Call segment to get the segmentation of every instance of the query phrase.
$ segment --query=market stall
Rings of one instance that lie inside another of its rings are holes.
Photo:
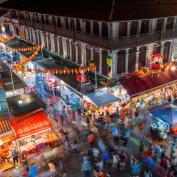
[[[151,114],[155,117],[157,117],[167,124],[170,128],[173,134],[177,135],[177,106],[172,104],[165,104],[165,105],[155,108],[154,107],[151,111]],[[165,130],[169,129],[166,126]]]
[[[0,157],[4,157],[5,159],[8,158],[9,154],[8,155],[9,147],[10,143],[14,140],[14,134],[13,134],[11,126],[9,121],[7,117],[6,118],[7,114],[6,116],[1,116],[0,121]]]
[[[29,153],[31,152],[35,152],[42,146],[50,143],[57,139],[56,135],[52,132],[51,127],[51,125],[48,118],[45,113],[42,109],[38,109],[26,114],[18,116],[13,116],[11,123],[15,133],[15,138],[16,138],[13,144],[17,143],[20,152],[25,151]]]
[[[97,118],[101,115],[105,115],[107,114],[111,115],[115,114],[118,110],[120,105],[120,102],[121,100],[110,93],[109,93],[107,89],[100,89],[95,92],[91,93],[90,93],[84,96],[84,100],[83,102],[85,110],[87,110],[87,114],[93,114],[95,115],[91,117]]]

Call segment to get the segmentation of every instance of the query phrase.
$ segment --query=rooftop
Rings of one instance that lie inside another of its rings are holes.
[[[4,89],[5,91],[9,91],[13,90],[11,78],[10,74],[10,70],[8,66],[2,62],[0,62],[0,64],[2,67],[3,73],[0,75],[2,75],[2,79],[4,84]],[[27,87],[27,86],[17,75],[13,73],[13,75],[12,73],[13,77],[14,89],[18,89]]]
[[[13,111],[13,115],[17,115],[26,114],[34,110],[36,110],[40,108],[45,108],[45,105],[37,95],[33,93],[30,93],[26,94],[20,95],[12,97],[11,97],[7,99],[9,107],[9,109]]]
[[[44,13],[45,14],[52,14],[62,16],[66,16],[86,19],[90,19],[104,21],[110,21],[110,17],[112,6],[114,0],[49,0],[10,0],[0,5],[3,7],[28,11]],[[115,0],[115,4],[113,9],[112,20],[114,21],[127,20],[144,19],[161,17],[168,16],[173,16],[177,15],[177,0]]]

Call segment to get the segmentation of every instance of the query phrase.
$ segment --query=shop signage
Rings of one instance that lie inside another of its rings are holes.
[[[38,132],[46,129],[51,128],[51,126],[47,116],[46,115],[44,111],[39,111],[41,112],[37,112],[30,114],[32,113],[19,117],[14,117],[11,119],[11,123],[14,130],[16,134],[16,137],[19,138],[26,136],[31,135]]]
[[[34,130],[41,130],[41,128],[48,127],[50,125],[48,121],[44,121],[39,123],[33,124],[30,126],[25,127],[21,128],[18,130],[18,134],[20,135],[27,134],[25,133],[30,132]]]

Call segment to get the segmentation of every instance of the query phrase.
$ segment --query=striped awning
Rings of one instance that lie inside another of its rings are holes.
[[[0,135],[11,131],[12,130],[10,122],[7,118],[0,118]]]

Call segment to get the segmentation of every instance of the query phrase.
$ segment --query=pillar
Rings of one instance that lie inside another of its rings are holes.
[[[69,40],[70,53],[70,59],[72,60],[73,59],[72,54],[72,40]]]
[[[46,47],[48,51],[49,49],[49,42],[48,37],[48,33],[46,33],[46,40],[47,42]]]
[[[29,34],[28,28],[25,28],[26,34],[26,40],[29,41],[29,37],[30,39]]]
[[[155,32],[156,31],[157,23],[157,18],[153,19],[152,18],[152,23],[151,32]]]
[[[167,30],[166,29],[167,23],[168,18],[166,17],[164,17],[163,27],[163,31]]]
[[[177,25],[177,16],[174,17],[173,29],[176,29]]]
[[[135,71],[138,71],[139,65],[138,67],[139,63],[139,56],[140,50],[139,52],[139,47],[137,47],[136,50],[136,56],[135,67]]]
[[[164,49],[164,41],[161,41],[161,43],[160,54],[163,55]]]
[[[169,54],[169,58],[168,56],[170,62],[172,59],[172,54],[174,41],[173,39],[171,42],[170,40],[170,45]]]
[[[82,32],[85,33],[86,33],[86,22],[87,21],[83,20],[81,22],[82,26],[81,24],[82,28]]]
[[[92,46],[91,48],[91,61],[95,60],[94,59],[94,50]]]
[[[55,47],[54,38],[54,34],[50,34],[51,46],[51,52],[55,52]]]
[[[117,52],[118,52],[116,49],[114,52],[113,50],[110,54],[110,55],[112,58],[112,75],[113,77],[117,75],[117,63],[118,57]]]
[[[32,32],[32,28],[29,28],[30,34],[30,42],[33,43],[33,39]]]
[[[78,63],[78,46],[76,42],[75,46],[76,58],[76,63]]]
[[[154,43],[147,45],[146,56],[145,66],[148,67],[149,65],[150,60],[151,62],[152,57],[151,57],[153,53],[154,47]]]
[[[60,57],[60,39],[58,35],[57,40],[57,42],[58,54]]]
[[[99,73],[102,74],[102,49],[100,47],[99,52]]]
[[[129,21],[127,23],[127,37],[129,37],[130,36],[131,24],[133,22]]]
[[[98,22],[99,24],[99,37],[102,37],[102,22]]]
[[[128,73],[128,65],[129,53],[129,49],[126,49],[125,62],[125,73]]]
[[[82,63],[81,64],[82,66],[86,66],[86,44],[82,44],[81,49],[81,59]]]
[[[149,19],[148,23],[149,21],[149,26],[148,33],[150,33],[152,28],[152,19]]]
[[[93,35],[93,20],[91,20],[91,35]]]
[[[66,38],[63,37],[62,39],[63,51],[63,55],[65,59],[67,56],[67,51],[66,42]]]
[[[39,40],[38,30],[36,30],[36,42],[38,45],[40,41]]]
[[[46,45],[44,41],[44,34],[41,30],[40,32],[41,42],[42,47],[46,47]]]
[[[141,33],[141,29],[142,21],[140,19],[138,22],[137,35],[140,35]]]
[[[36,30],[32,29],[33,42],[33,44],[36,44],[36,40],[35,31]]]
[[[75,17],[74,19],[74,28],[76,32],[77,30],[77,22]]]
[[[112,28],[111,33],[112,39],[117,39],[119,35],[118,36],[119,23],[115,22],[112,22]]]
[[[172,48],[172,52],[171,59],[172,61],[176,61],[177,59],[177,39],[174,39],[173,41]]]

